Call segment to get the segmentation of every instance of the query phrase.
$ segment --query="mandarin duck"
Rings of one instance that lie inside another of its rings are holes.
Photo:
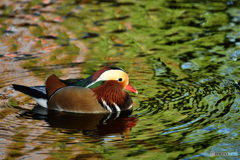
[[[106,67],[101,69],[85,79],[80,79],[60,80],[57,76],[53,74],[47,77],[45,82],[45,86],[38,86],[30,87],[14,84],[12,85],[14,89],[24,93],[30,96],[41,106],[50,110],[54,110],[70,112],[83,113],[108,113],[132,110],[133,103],[130,95],[123,89],[133,92],[137,94],[137,90],[136,90],[130,85],[128,76],[124,70],[120,68],[116,67]]]

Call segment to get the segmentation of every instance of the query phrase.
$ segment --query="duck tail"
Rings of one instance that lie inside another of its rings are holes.
[[[30,96],[34,98],[47,98],[46,94],[45,94],[39,90],[35,87],[29,87],[21,85],[13,84],[12,85],[13,89],[14,89]],[[40,85],[39,88],[41,87]]]
[[[23,93],[30,96],[40,105],[45,108],[47,108],[47,97],[45,89],[45,86],[39,86],[29,87],[21,85],[13,84],[12,85],[13,89],[14,89]]]

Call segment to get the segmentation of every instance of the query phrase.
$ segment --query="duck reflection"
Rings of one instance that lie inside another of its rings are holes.
[[[101,136],[113,134],[121,134],[128,135],[132,128],[136,125],[137,119],[136,117],[132,116],[131,117],[132,111],[128,111],[116,113],[102,114],[89,114],[73,113],[63,112],[48,110],[43,110],[45,109],[39,106],[36,106],[33,110],[34,113],[36,113],[35,118],[42,118],[42,116],[46,117],[47,118],[43,118],[49,123],[50,127],[56,128],[69,129],[73,132],[81,130],[84,134],[92,134]]]

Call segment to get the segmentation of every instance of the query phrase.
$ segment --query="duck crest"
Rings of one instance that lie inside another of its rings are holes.
[[[110,81],[106,81],[104,84],[92,89],[99,102],[103,107],[111,112],[112,111],[121,111],[122,109],[126,109],[123,107],[125,106],[125,102],[129,95],[122,89],[121,85],[117,84],[119,83],[113,80],[108,80]]]
[[[91,80],[91,81],[95,81],[102,73],[110,69],[109,67],[105,67],[105,68],[99,70],[92,75]]]
[[[91,80],[92,82],[97,80],[103,72],[107,71],[108,70],[123,70],[121,68],[115,67],[106,67],[104,68],[103,68],[99,70],[92,75]]]

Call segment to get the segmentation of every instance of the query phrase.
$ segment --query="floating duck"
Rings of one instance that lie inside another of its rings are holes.
[[[80,79],[60,80],[57,76],[53,74],[48,77],[45,82],[45,86],[38,86],[30,87],[14,84],[13,83],[13,88],[30,96],[41,106],[50,110],[54,110],[70,112],[83,113],[109,113],[125,111],[132,110],[133,103],[130,95],[123,90],[127,90],[137,94],[137,90],[136,90],[130,85],[128,76],[124,70],[120,68],[116,67],[106,67],[101,69],[85,79]]]

